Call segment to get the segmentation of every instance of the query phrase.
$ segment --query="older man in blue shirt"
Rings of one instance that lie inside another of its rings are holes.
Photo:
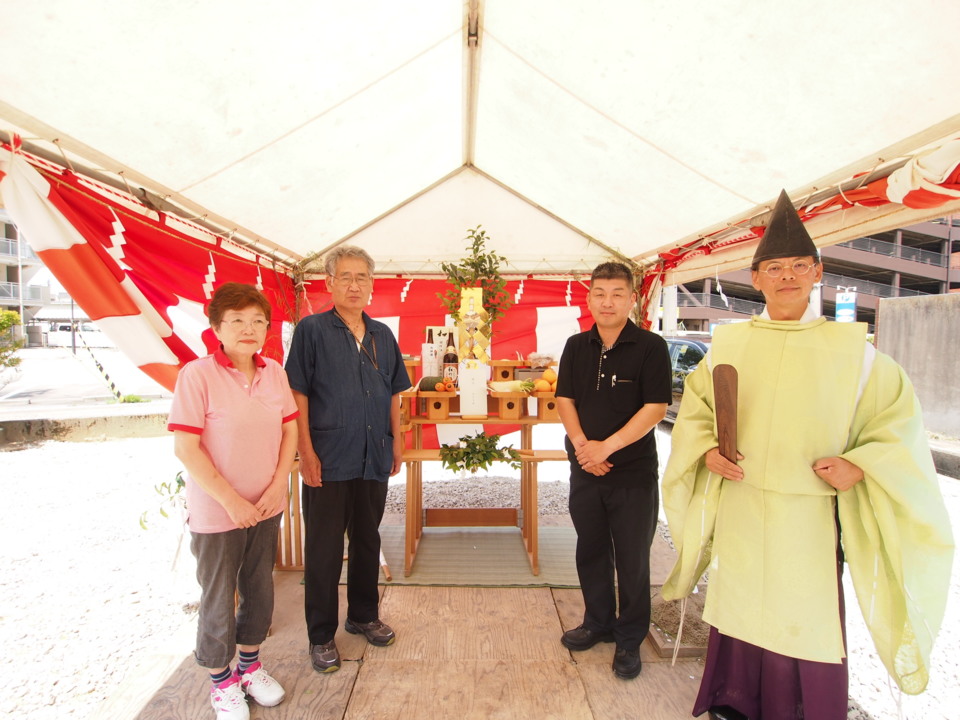
[[[395,641],[394,631],[380,620],[378,584],[380,545],[379,525],[384,511],[388,478],[400,471],[401,461],[399,393],[411,386],[396,339],[388,327],[363,313],[372,292],[374,262],[363,249],[342,245],[326,256],[327,286],[332,295],[333,310],[304,317],[294,333],[286,368],[299,413],[299,450],[305,532],[305,610],[312,666],[321,673],[338,671],[341,660],[334,640],[339,614],[338,584],[342,568],[344,531],[348,534],[347,608],[346,631],[364,635],[371,644],[386,647]]]

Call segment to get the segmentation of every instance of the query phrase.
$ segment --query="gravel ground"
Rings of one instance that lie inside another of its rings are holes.
[[[176,570],[170,570],[179,540],[177,523],[156,515],[159,499],[152,486],[172,479],[180,467],[173,455],[170,437],[83,443],[48,443],[0,453],[1,481],[6,507],[4,522],[4,551],[0,560],[0,644],[8,653],[0,711],[5,717],[38,719],[87,718],[139,663],[191,620],[199,591],[192,579],[192,559],[186,547]],[[955,718],[960,704],[960,560],[955,560],[947,617],[934,652],[930,685],[924,696],[898,698],[873,651],[855,603],[848,603],[848,637],[851,659],[851,720],[938,719]],[[425,474],[425,492],[431,503],[515,505],[517,481],[494,477],[464,481]],[[542,514],[565,514],[567,489],[559,467],[541,474],[539,502]],[[960,482],[941,477],[941,484],[955,528],[960,522]],[[388,511],[402,511],[402,475],[391,484]],[[147,532],[139,528],[140,514],[149,509],[151,518]]]

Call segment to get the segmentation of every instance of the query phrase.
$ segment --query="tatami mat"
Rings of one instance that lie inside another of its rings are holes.
[[[393,578],[388,582],[381,571],[381,583],[400,585],[504,587],[538,587],[579,588],[579,582],[575,565],[576,533],[572,527],[539,527],[539,549],[540,575],[532,574],[518,528],[425,528],[419,546],[410,576],[404,577],[404,527],[400,525],[382,525],[381,529],[382,549]],[[675,553],[658,534],[651,550],[651,583],[661,586],[675,559]],[[347,581],[345,565],[341,582]]]

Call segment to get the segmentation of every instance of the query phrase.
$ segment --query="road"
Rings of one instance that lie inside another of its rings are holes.
[[[97,366],[98,361],[121,395],[135,395],[145,399],[170,398],[172,394],[142,372],[116,348],[94,348],[90,351],[79,347],[75,356],[69,348],[28,348],[17,352],[22,361],[16,372],[6,369],[0,375],[0,412],[30,405],[53,406],[116,402],[107,379]]]

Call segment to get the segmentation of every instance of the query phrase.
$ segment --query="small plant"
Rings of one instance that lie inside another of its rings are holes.
[[[482,432],[472,436],[464,436],[460,438],[458,443],[454,445],[441,445],[440,450],[440,456],[443,466],[454,471],[467,470],[474,474],[481,469],[486,469],[494,462],[505,462],[515,469],[521,469],[521,455],[511,446],[499,447],[500,435],[487,435]]]
[[[486,250],[485,243],[488,238],[485,231],[479,226],[469,230],[465,239],[470,241],[470,254],[462,259],[459,264],[441,263],[441,267],[447,276],[447,281],[452,287],[438,296],[447,312],[456,322],[460,322],[461,288],[482,287],[482,304],[489,316],[490,323],[503,316],[512,303],[505,289],[507,281],[501,277],[499,270],[501,263],[506,262],[506,258]]]
[[[144,399],[137,395],[124,395],[120,400],[121,403],[137,403],[148,402]]]
[[[0,368],[16,368],[22,360],[14,354],[23,346],[23,341],[14,339],[13,328],[22,322],[18,312],[10,310],[0,310]]]
[[[168,509],[172,510],[176,509],[185,510],[186,506],[186,502],[183,492],[185,486],[185,482],[182,476],[183,472],[181,471],[176,474],[174,483],[166,482],[154,486],[155,491],[162,497],[158,511],[163,518],[169,518],[170,516]],[[150,511],[144,511],[140,517],[140,525],[143,530],[147,530],[149,522],[148,518]]]

